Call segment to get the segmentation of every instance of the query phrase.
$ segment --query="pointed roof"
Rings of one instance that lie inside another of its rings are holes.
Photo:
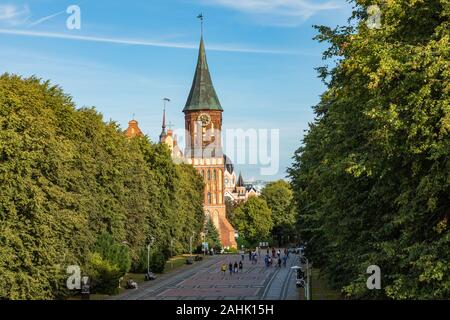
[[[239,177],[237,183],[237,185],[235,186],[240,187],[244,187],[244,181],[241,173],[240,172]]]
[[[198,61],[194,77],[190,93],[183,111],[213,110],[223,111],[212,82],[207,61],[203,37],[201,37],[198,59]]]
[[[231,174],[233,174],[234,170],[234,166],[231,160],[227,155],[223,155],[223,157],[225,165],[226,170]]]
[[[162,127],[162,131],[160,137],[160,141],[161,143],[166,136],[167,135],[166,130],[166,111],[164,107],[163,116]]]

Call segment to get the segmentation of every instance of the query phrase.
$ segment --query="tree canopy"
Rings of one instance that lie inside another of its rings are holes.
[[[308,242],[307,254],[337,288],[341,288],[347,296],[357,298],[432,299],[450,297],[450,234],[448,223],[450,208],[450,27],[449,23],[450,3],[445,0],[413,1],[363,1],[357,0],[352,22],[348,26],[332,29],[321,25],[318,40],[330,42],[330,46],[323,58],[335,58],[336,67],[319,67],[320,75],[328,87],[319,104],[314,107],[316,118],[296,155],[290,174],[300,217],[299,222],[302,238]],[[382,290],[366,290],[367,268],[371,265],[379,265],[382,276]],[[367,8],[376,3],[381,11],[381,28],[369,28],[367,24]]]
[[[270,235],[273,225],[272,216],[272,212],[267,205],[266,201],[258,197],[250,197],[247,201],[243,203],[234,210],[234,226],[238,229],[240,236],[250,243],[255,243],[259,241],[267,239]]]
[[[120,252],[128,251],[133,270],[143,270],[142,252],[150,241],[155,255],[165,261],[169,255],[170,239],[176,240],[175,252],[187,252],[189,245],[189,237],[194,232],[198,240],[204,224],[202,179],[191,166],[173,164],[167,146],[152,143],[147,137],[127,139],[115,122],[104,122],[102,116],[93,108],[76,109],[71,97],[58,87],[33,77],[24,79],[18,76],[3,74],[0,80],[0,299],[48,299],[65,296],[66,266],[79,265],[84,273],[88,273],[93,264],[111,272],[129,267],[128,262],[112,258],[100,249],[107,239],[126,246],[104,245]],[[107,234],[103,240],[98,237],[103,234]]]
[[[293,198],[293,192],[289,183],[284,180],[281,180],[269,183],[262,189],[261,194],[262,199],[264,199],[271,210],[273,223],[272,235],[278,239],[279,245],[281,245],[293,239],[296,231],[297,213],[295,209]]]

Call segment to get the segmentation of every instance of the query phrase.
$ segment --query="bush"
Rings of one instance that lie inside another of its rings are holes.
[[[105,294],[117,294],[120,278],[124,276],[129,270],[131,265],[131,261],[128,248],[124,245],[115,242],[111,235],[107,233],[103,233],[97,240],[94,247],[94,252],[89,255],[87,266],[88,274],[91,280],[91,285],[94,292]]]
[[[124,274],[117,265],[111,263],[107,260],[102,257],[100,253],[90,253],[88,260],[89,265],[88,268],[88,273],[91,283],[92,292],[103,294],[110,294],[110,295],[118,293],[120,279]]]
[[[167,260],[163,253],[160,251],[154,251],[150,256],[150,268],[152,272],[161,273],[164,271],[166,262]]]
[[[128,248],[124,245],[115,242],[110,234],[104,233],[98,239],[93,251],[98,253],[106,260],[112,265],[117,266],[120,271],[124,274],[130,270],[131,265],[131,261]]]
[[[150,253],[150,271],[157,273],[161,273],[164,271],[166,262],[167,260],[165,256],[161,250],[153,249]],[[143,273],[147,273],[147,267],[148,261],[147,263],[148,256],[147,249],[143,249],[140,253],[140,258],[139,263],[134,266],[133,269],[134,272]]]

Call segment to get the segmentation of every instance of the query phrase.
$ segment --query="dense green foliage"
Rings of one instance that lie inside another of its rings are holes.
[[[190,236],[194,233],[198,239],[203,228],[204,216],[202,207],[203,193],[203,181],[191,166],[173,164],[167,146],[152,143],[146,138],[127,139],[114,122],[104,123],[101,115],[92,108],[76,109],[72,99],[59,88],[35,78],[24,79],[6,74],[0,78],[0,298],[13,299],[47,299],[65,295],[66,267],[70,265],[80,265],[84,273],[94,269],[112,273],[123,272],[123,264],[104,254],[96,243],[99,235],[108,233],[115,243],[126,244],[133,270],[142,265],[142,252],[151,241],[154,255],[165,261],[169,254],[169,243],[172,238],[176,244],[175,252],[188,251]]]
[[[267,240],[273,227],[272,213],[265,200],[258,197],[251,197],[245,202],[240,204],[234,211],[234,227],[238,229],[241,241],[245,241],[250,244],[254,245],[260,241]]]
[[[123,277],[129,270],[131,266],[131,261],[127,245],[116,242],[111,235],[107,233],[104,233],[99,236],[93,248],[93,253],[90,253],[87,265],[88,265],[88,269],[86,273],[89,277],[91,285],[91,291],[96,293],[113,294],[118,292],[118,285],[121,277]]]
[[[300,216],[299,223],[303,240],[308,241],[307,254],[328,277],[333,285],[342,289],[347,296],[357,298],[425,299],[436,298],[448,299],[450,295],[450,233],[448,223],[450,208],[450,23],[450,1],[444,0],[412,1],[408,0],[366,1],[357,0],[352,26],[333,29],[320,26],[318,40],[330,42],[331,46],[324,58],[337,58],[334,69],[318,68],[328,88],[315,108],[316,118],[304,140],[304,145],[296,152],[295,161],[290,173]],[[382,290],[366,290],[366,268],[371,265],[380,265],[382,276]],[[382,12],[381,29],[369,29],[366,24],[366,7],[378,3]]]
[[[215,252],[220,251],[221,247],[221,244],[218,230],[217,229],[211,219],[207,219],[207,222],[205,226],[205,235],[206,233],[205,241],[208,242],[209,248],[214,248]]]
[[[281,180],[269,183],[261,192],[261,196],[266,202],[272,213],[273,226],[272,235],[278,241],[278,245],[280,246],[289,242],[294,239],[296,231],[297,211],[296,213],[293,197],[293,192],[289,183],[284,180]]]

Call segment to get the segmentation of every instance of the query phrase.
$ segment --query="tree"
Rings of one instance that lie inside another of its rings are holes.
[[[450,293],[449,242],[448,213],[450,195],[449,82],[450,58],[448,2],[439,0],[421,1],[377,1],[382,13],[382,25],[380,29],[369,29],[366,23],[368,6],[374,1],[356,1],[353,24],[340,28],[317,27],[321,34],[316,39],[332,44],[323,57],[336,59],[336,66],[331,69],[324,67],[318,69],[328,88],[315,108],[316,118],[295,156],[294,163],[289,171],[298,208],[300,231],[303,239],[308,240],[307,254],[337,288],[341,288],[347,296],[357,298],[434,299],[447,299]],[[381,266],[383,290],[366,290],[366,268],[374,264]]]
[[[93,253],[89,256],[89,274],[93,290],[98,293],[111,294],[117,293],[120,279],[128,272],[131,266],[131,261],[128,249],[126,245],[115,242],[112,236],[108,233],[104,233],[99,236],[93,249]]]
[[[93,108],[76,109],[71,97],[58,87],[34,77],[25,79],[18,76],[5,74],[0,77],[0,281],[0,299],[44,299],[61,298],[69,294],[65,286],[67,276],[65,272],[68,265],[79,265],[84,273],[91,272],[97,278],[96,287],[110,288],[115,276],[128,272],[130,259],[133,269],[138,268],[143,250],[152,239],[157,240],[153,243],[155,267],[163,265],[168,257],[170,238],[180,245],[179,251],[187,251],[186,232],[195,233],[198,238],[203,226],[203,181],[191,166],[174,164],[166,146],[152,143],[147,137],[128,139],[115,122],[104,122],[102,116]]]
[[[246,202],[244,200],[240,200],[234,201],[231,199],[226,197],[225,200],[226,212],[226,216],[229,222],[233,225],[234,225],[235,213],[234,213],[236,208],[240,206],[243,202]]]
[[[266,202],[272,213],[273,226],[272,235],[278,239],[279,246],[294,237],[296,229],[297,215],[293,201],[293,192],[289,183],[283,180],[269,183],[261,192],[261,196]]]
[[[211,219],[207,219],[207,221],[205,227],[206,240],[209,244],[210,248],[212,248],[220,250],[221,248],[221,244],[218,231]]]
[[[241,237],[252,243],[257,243],[258,241],[266,239],[268,237],[273,226],[272,213],[265,200],[257,197],[251,197],[246,202],[241,204],[235,211],[235,226],[238,230]]]

